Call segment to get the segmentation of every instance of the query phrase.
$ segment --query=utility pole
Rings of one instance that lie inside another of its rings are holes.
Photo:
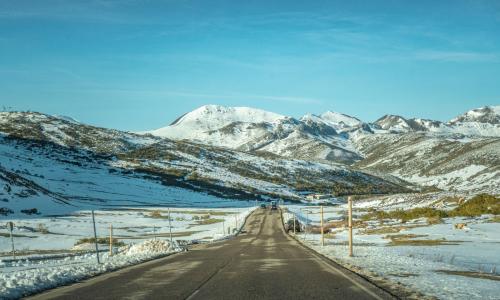
[[[350,195],[348,198],[348,218],[349,236],[349,256],[352,257],[353,255],[353,234],[352,215],[352,198]]]
[[[94,210],[92,210],[91,213],[92,213],[93,229],[94,232],[95,248],[97,260],[97,263],[100,264],[99,252],[98,247],[96,229],[95,221]]]
[[[169,231],[170,243],[172,247],[173,245],[173,239],[172,234],[171,219],[170,208],[168,208],[168,213],[169,227]]]
[[[321,206],[321,225],[320,223],[321,229],[321,245],[324,246],[324,229],[323,212],[323,206]]]
[[[306,210],[306,215],[305,230],[304,241],[308,240],[307,239],[307,229],[309,221],[308,215],[309,217],[309,212],[310,211]]]
[[[10,221],[11,222],[7,222],[7,227],[9,228],[10,234],[11,244],[12,250],[12,255],[14,260],[15,258],[15,251],[13,235],[13,231],[14,223]]]
[[[296,217],[294,213],[293,215],[293,232],[295,236],[296,233]]]
[[[110,229],[109,227],[110,232],[109,243],[109,256],[112,256],[113,254],[113,236],[112,238],[113,234],[113,227],[111,223],[110,225]]]

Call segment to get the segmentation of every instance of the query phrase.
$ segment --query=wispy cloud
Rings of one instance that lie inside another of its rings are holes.
[[[115,88],[104,88],[87,86],[80,89],[61,89],[57,88],[58,91],[71,92],[76,91],[86,93],[106,95],[106,94],[117,95],[134,95],[139,98],[142,97],[158,97],[181,98],[190,98],[193,100],[209,100],[213,101],[222,100],[247,101],[260,101],[264,100],[276,102],[299,104],[324,104],[325,102],[321,99],[307,97],[283,95],[271,95],[253,94],[233,92],[221,93],[210,93],[186,91],[176,91],[152,89],[137,89]]]
[[[115,23],[148,23],[146,18],[139,18],[123,12],[124,11],[120,9],[139,2],[136,0],[125,0],[121,1],[109,0],[69,1],[55,0],[48,0],[46,1],[24,1],[21,3],[4,1],[6,2],[0,2],[0,19],[44,19],[68,21]]]
[[[430,50],[428,51],[422,51],[415,53],[415,58],[418,60],[436,61],[451,62],[500,62],[500,54],[496,53],[469,52],[445,51],[434,51]]]

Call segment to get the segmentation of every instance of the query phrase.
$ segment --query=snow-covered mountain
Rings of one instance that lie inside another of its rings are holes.
[[[372,123],[366,123],[357,118],[343,114],[329,111],[320,115],[308,114],[299,119],[288,117],[250,108],[228,108],[217,106],[205,106],[183,116],[172,125],[150,132],[154,135],[176,139],[185,139],[209,145],[219,145],[227,148],[252,152],[269,152],[278,156],[333,163],[352,164],[371,172],[385,172],[385,157],[393,155],[392,161],[394,168],[389,173],[403,179],[409,176],[415,177],[403,169],[419,172],[425,167],[421,164],[416,168],[411,169],[407,151],[411,148],[418,152],[412,154],[428,165],[424,168],[433,168],[433,164],[440,163],[432,158],[433,152],[442,159],[453,159],[454,151],[443,146],[454,140],[462,151],[472,153],[475,143],[480,144],[484,141],[496,140],[500,137],[499,106],[490,106],[472,110],[446,123],[429,119],[415,118],[408,119],[395,115],[386,115]],[[486,155],[498,155],[500,150],[488,149],[488,151],[474,150],[477,160],[471,159],[464,166],[472,164],[480,165],[486,161],[485,169],[492,167],[491,161],[482,159]],[[462,189],[479,189],[491,183],[491,178],[480,177],[484,180],[468,187],[462,184]],[[465,164],[458,164],[440,173],[453,172]],[[414,182],[434,185],[432,180],[427,181],[414,179]],[[399,143],[410,139],[414,145]],[[449,178],[457,178],[461,175],[457,173]],[[420,156],[423,152],[432,157]],[[438,151],[441,146],[445,147],[443,151]],[[435,148],[427,149],[432,144]],[[452,183],[447,188],[454,188]],[[384,153],[390,148],[390,153]]]
[[[267,199],[272,198],[301,199],[304,192],[347,194],[391,193],[419,189],[423,186],[465,193],[489,192],[498,194],[500,190],[500,131],[498,121],[498,106],[473,110],[446,123],[423,119],[407,119],[396,116],[387,116],[374,123],[366,123],[356,118],[338,113],[329,112],[319,115],[308,114],[299,119],[250,108],[227,108],[219,106],[205,106],[183,116],[167,127],[148,133],[134,133],[91,126],[67,118],[27,112],[0,112],[0,214],[44,207],[45,213],[92,205],[155,205],[180,203],[184,205],[192,199],[206,203],[220,203],[223,207],[225,199]]]
[[[354,128],[361,126],[363,122],[356,118],[344,114],[328,111],[318,116],[311,114],[307,114],[300,119],[300,120],[304,122],[319,123],[323,123],[333,128],[338,132],[341,132],[345,130],[349,131]]]
[[[245,151],[264,151],[287,157],[293,157],[310,160],[329,161],[351,164],[363,158],[352,141],[360,136],[374,134],[424,132],[433,135],[453,136],[460,135],[476,137],[495,136],[500,136],[500,125],[493,122],[498,118],[498,107],[487,107],[471,111],[447,123],[438,121],[418,118],[407,119],[396,115],[387,115],[372,123],[366,123],[354,117],[339,113],[329,111],[320,115],[307,114],[298,120],[294,118],[246,107],[225,107],[213,105],[208,105],[199,108],[182,116],[170,125],[150,132],[153,136],[165,137],[178,140],[184,139],[211,145],[217,145],[233,149]]]
[[[374,122],[373,124],[377,128],[392,132],[406,133],[411,132],[429,132],[434,134],[449,135],[462,135],[480,137],[495,136],[500,137],[500,106],[487,106],[469,111],[445,123],[438,121],[418,118],[406,119],[404,117],[393,115],[386,115]]]
[[[227,126],[231,124],[238,124],[261,123],[274,124],[287,118],[284,116],[262,110],[246,107],[226,107],[218,105],[205,105],[180,117],[168,126],[157,130],[151,131],[151,134],[174,139],[182,139],[199,140],[204,141],[208,133],[224,129],[228,130]]]
[[[347,127],[351,128],[355,119],[339,114],[337,116],[344,116],[335,121],[333,113],[328,113],[323,117],[316,117],[317,120],[300,120],[261,110],[245,107],[225,107],[214,105],[206,105],[184,115],[168,126],[147,133],[156,136],[179,140],[188,140],[204,144],[221,146],[236,150],[253,152],[257,151],[268,152],[286,157],[331,161],[350,163],[360,158],[344,137],[337,132],[333,126],[334,122],[340,128]]]
[[[201,205],[224,206],[229,200],[279,199],[301,200],[303,192],[332,193],[342,194],[351,193],[394,193],[408,190],[404,182],[395,183],[337,164],[328,164],[280,157],[264,152],[249,153],[185,141],[181,141],[90,126],[38,113],[13,112],[0,114],[0,216],[36,208],[44,214],[65,212],[84,207],[104,207],[120,205],[161,205],[178,206]]]
[[[453,124],[467,122],[487,123],[492,124],[500,124],[500,106],[487,106],[471,110],[453,119],[448,123]]]

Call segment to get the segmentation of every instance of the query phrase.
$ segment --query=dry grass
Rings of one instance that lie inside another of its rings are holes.
[[[177,210],[173,211],[170,212],[173,212],[181,214],[200,215],[204,215],[206,214],[214,216],[222,216],[234,214],[234,212],[220,211],[201,210],[196,211],[184,210]]]
[[[427,236],[426,235],[406,234],[399,234],[397,235],[389,235],[384,238],[391,240],[388,246],[428,246],[451,245],[458,245],[463,241],[449,241],[445,239],[420,239]]]
[[[75,246],[78,245],[82,244],[91,243],[91,244],[95,243],[96,239],[92,237],[93,238],[86,238],[80,239],[75,242]],[[97,244],[109,245],[109,238],[105,237],[106,238],[97,238]],[[113,238],[113,245],[116,246],[124,246],[125,244],[123,242],[119,241],[115,238]]]
[[[385,227],[366,229],[365,230],[358,232],[361,234],[365,234],[369,235],[376,234],[384,234],[397,233],[406,227],[398,226],[394,226],[392,227]]]
[[[420,207],[407,210],[397,210],[391,211],[373,210],[362,216],[362,220],[371,220],[375,219],[379,220],[390,219],[400,219],[403,223],[411,220],[421,218],[427,218],[430,224],[436,224],[431,222],[440,222],[440,218],[455,217],[471,217],[489,214],[500,215],[500,197],[485,194],[481,194],[474,197],[468,201],[459,205],[459,206],[450,211],[440,210],[428,207]]]
[[[333,233],[330,232],[326,233],[325,232],[324,238],[327,239],[335,239],[336,237],[337,236]]]
[[[68,249],[62,250],[43,250],[39,249],[29,250],[22,249],[24,250],[16,250],[16,255],[19,256],[29,255],[38,254],[58,254],[75,253],[79,253],[86,252],[86,250],[72,250]],[[9,256],[13,255],[12,254],[9,250],[9,252],[0,252],[0,257]]]
[[[427,219],[427,223],[430,225],[440,224],[443,223],[442,218],[439,216],[435,216],[433,217],[428,217]]]
[[[497,215],[493,216],[490,220],[489,218],[488,222],[493,223],[500,223],[500,215]]]
[[[151,211],[149,214],[149,217],[154,218],[163,218],[163,217],[160,210],[153,210],[155,211]]]
[[[224,219],[219,219],[210,218],[206,219],[203,219],[196,221],[196,225],[207,225],[212,224],[219,223],[224,221]]]
[[[162,237],[167,238],[171,235],[170,234],[169,232],[158,232],[160,233],[152,234],[146,234],[135,236],[131,236],[123,235],[117,236],[117,238],[124,239],[134,239],[132,240],[139,239],[143,239],[157,237]],[[203,231],[178,231],[176,232],[172,232],[172,237],[186,237]]]

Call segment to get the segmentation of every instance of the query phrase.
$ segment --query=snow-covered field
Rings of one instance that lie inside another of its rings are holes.
[[[442,223],[430,225],[426,219],[417,219],[403,224],[395,220],[381,224],[377,221],[368,221],[361,223],[356,223],[358,228],[354,228],[354,257],[348,257],[348,230],[341,224],[328,230],[325,240],[325,246],[321,246],[321,235],[317,233],[320,222],[319,207],[295,206],[287,206],[288,212],[284,214],[285,219],[291,219],[294,213],[298,220],[309,225],[310,229],[316,226],[315,234],[311,229],[306,233],[297,233],[298,238],[317,251],[347,266],[361,268],[369,276],[375,275],[387,279],[394,283],[398,282],[421,293],[441,299],[500,299],[500,222],[492,222],[493,216],[488,215],[472,218],[445,218]],[[346,204],[337,206],[324,208],[324,216],[325,224],[343,220],[347,209]],[[392,202],[371,201],[365,200],[354,206],[355,222],[370,207],[379,208],[396,204]],[[460,223],[468,224],[462,229],[456,229],[454,225]],[[411,201],[407,201],[406,208],[410,207]],[[400,202],[398,208],[405,206]]]
[[[90,211],[78,211],[70,215],[37,218],[5,220],[14,222],[14,243],[16,250],[16,258],[12,258],[10,239],[6,226],[2,224],[0,228],[0,299],[16,298],[79,280],[124,267],[167,255],[182,250],[184,244],[196,242],[211,242],[230,237],[238,231],[255,206],[237,208],[174,208],[170,210],[170,223],[168,217],[168,209],[161,207],[137,208],[95,211],[96,228],[98,240],[102,238],[105,244],[99,244],[101,264],[97,264],[94,243],[81,243],[83,238],[93,238],[93,225]],[[112,250],[115,255],[109,256],[109,242],[110,224],[113,228],[114,246]],[[172,232],[172,243],[170,243],[170,232]]]

